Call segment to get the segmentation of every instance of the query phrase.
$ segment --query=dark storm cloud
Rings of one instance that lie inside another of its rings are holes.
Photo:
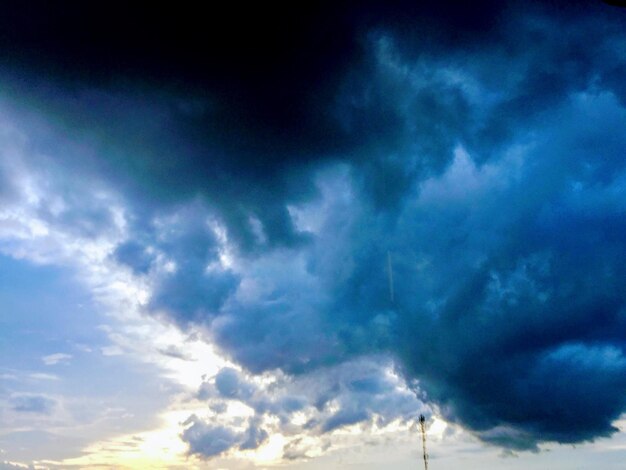
[[[154,203],[181,201],[200,193],[210,199],[241,248],[249,251],[259,244],[250,226],[250,216],[263,223],[267,245],[293,245],[306,241],[294,229],[283,203],[312,197],[310,170],[329,160],[349,161],[359,167],[368,195],[384,208],[397,203],[414,179],[442,169],[451,159],[453,147],[459,140],[480,151],[474,157],[483,160],[513,135],[517,126],[576,87],[585,87],[596,62],[612,60],[606,45],[604,21],[587,21],[574,30],[599,48],[577,48],[580,38],[569,38],[569,32],[516,22],[518,8],[487,1],[464,6],[460,2],[316,3],[297,11],[280,11],[271,7],[220,7],[204,15],[191,8],[178,10],[133,8],[115,2],[61,9],[44,2],[28,8],[14,6],[0,24],[6,92],[57,120],[56,134],[90,147],[91,153],[64,148],[64,157],[73,167],[91,170],[125,188],[141,211],[158,210]],[[507,93],[486,115],[477,115],[460,84],[428,74],[442,66],[474,68],[491,87]],[[398,59],[422,60],[425,83],[416,85],[406,71],[380,66],[386,38],[398,44],[391,48]],[[548,11],[558,24],[576,15],[578,2],[568,2],[568,9],[525,2],[524,11]],[[601,7],[592,3],[585,12],[604,13]],[[43,139],[42,151],[53,144]]]
[[[476,200],[473,191],[454,201],[454,187],[445,188],[436,207],[415,211],[395,233],[417,245],[414,256],[404,240],[397,247],[401,257],[396,266],[398,308],[403,304],[411,307],[398,319],[399,343],[395,347],[411,375],[420,378],[422,386],[448,416],[477,431],[486,440],[518,448],[534,448],[537,441],[575,442],[613,433],[611,423],[624,409],[625,372],[624,341],[626,337],[624,279],[626,248],[622,240],[626,230],[623,220],[624,205],[616,194],[624,194],[624,160],[618,156],[626,146],[622,132],[589,125],[588,117],[602,114],[606,122],[623,122],[625,114],[613,98],[580,98],[553,114],[551,128],[542,130],[540,142],[528,156],[528,167],[504,193],[492,187]],[[423,258],[425,263],[419,274],[409,265]],[[492,432],[501,424],[513,428],[496,436]],[[449,184],[472,184],[472,174]],[[584,142],[606,142],[592,151]],[[424,294],[421,316],[418,299]],[[496,178],[508,177],[505,172]]]
[[[203,321],[218,313],[222,304],[235,288],[238,280],[235,274],[227,270],[212,268],[219,260],[219,246],[217,235],[211,226],[211,218],[204,212],[202,204],[193,204],[169,216],[165,213],[161,214],[161,219],[152,222],[137,232],[137,239],[128,241],[119,245],[113,255],[117,261],[128,266],[136,273],[146,274],[160,256],[162,263],[171,263],[171,269],[164,269],[156,281],[156,292],[150,303],[150,307],[170,314],[182,324],[197,321]],[[186,316],[180,316],[184,311]]]
[[[39,147],[61,149],[59,158],[76,171],[100,175],[123,194],[128,205],[129,240],[118,246],[113,259],[155,282],[149,309],[166,314],[181,325],[202,324],[224,352],[253,373],[279,369],[299,377],[369,354],[390,354],[447,419],[461,423],[486,441],[516,449],[534,449],[541,441],[578,442],[612,434],[612,423],[626,408],[626,288],[625,159],[624,14],[598,2],[480,2],[469,7],[453,2],[400,2],[385,6],[374,3],[311,6],[285,20],[274,9],[235,7],[203,16],[194,11],[130,10],[121,15],[117,6],[61,11],[48,4],[32,13],[17,7],[1,24],[5,91],[24,120],[43,129]],[[322,410],[334,399],[339,411],[310,425],[322,433],[385,414],[383,404],[393,394],[387,381],[367,375],[332,383],[308,400]],[[192,418],[183,436],[193,453],[212,456],[233,448],[257,447],[267,435],[252,422],[244,434]],[[219,397],[248,401],[258,413],[289,414],[305,404],[295,399],[258,401],[257,390],[232,369],[224,369],[213,382]],[[68,214],[67,224],[83,218],[104,226],[98,207]],[[234,267],[223,265],[224,246],[232,249]],[[39,110],[54,118],[45,127],[36,115]],[[411,415],[407,402],[398,397],[397,408]],[[186,25],[182,36],[168,25]]]
[[[0,23],[3,66],[8,77],[8,91],[55,117],[64,132],[94,147],[107,158],[91,159],[85,154],[68,158],[72,165],[90,168],[132,188],[135,199],[177,201],[202,192],[221,208],[221,214],[242,248],[255,244],[247,222],[251,214],[264,224],[268,243],[293,244],[299,240],[281,200],[307,197],[311,188],[306,174],[308,166],[329,158],[368,159],[367,153],[386,151],[401,140],[405,151],[416,133],[398,106],[404,84],[380,76],[380,87],[369,87],[372,62],[368,33],[372,27],[410,29],[413,20],[430,32],[452,29],[457,40],[469,41],[475,31],[489,30],[499,13],[498,2],[481,2],[470,9],[454,3],[453,8],[424,2],[313,3],[296,7],[235,5],[201,13],[195,9],[141,8],[115,2],[59,8],[50,3],[36,3],[27,7],[14,5]],[[416,105],[444,115],[453,115],[454,95],[425,90]],[[445,139],[445,129],[425,120],[417,125],[421,140]],[[425,143],[438,167],[449,157],[449,147]],[[426,34],[425,49],[438,44]],[[371,161],[372,173],[381,165]]]

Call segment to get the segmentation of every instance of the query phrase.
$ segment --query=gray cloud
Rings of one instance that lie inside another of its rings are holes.
[[[241,443],[239,447],[241,450],[245,450],[256,449],[268,439],[269,435],[267,431],[259,427],[257,423],[251,422],[245,434],[245,440]]]
[[[241,436],[234,433],[228,428],[221,426],[212,426],[203,422],[194,415],[189,418],[184,424],[191,425],[182,433],[181,438],[190,445],[189,451],[193,454],[200,454],[207,457],[216,456],[228,450],[236,445],[240,441]]]
[[[254,391],[254,387],[250,384],[241,379],[238,372],[231,368],[222,368],[215,377],[215,386],[220,396],[227,398],[232,398],[246,401],[245,400],[249,399]]]
[[[184,352],[185,351],[175,345],[171,344],[166,347],[158,349],[158,352],[166,356],[178,359],[185,361],[194,361],[195,359],[191,356]]]
[[[189,444],[189,453],[200,455],[204,457],[212,457],[222,454],[235,447],[241,450],[248,450],[255,449],[265,442],[268,437],[268,433],[257,424],[254,420],[250,420],[249,425],[245,432],[237,432],[225,426],[211,424],[202,420],[195,415],[191,415],[183,424],[187,427],[181,435],[182,440]]]

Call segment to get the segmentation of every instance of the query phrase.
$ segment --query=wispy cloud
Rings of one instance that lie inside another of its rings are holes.
[[[60,364],[68,364],[73,357],[71,354],[63,353],[56,353],[44,356],[41,358],[44,364],[48,366]]]

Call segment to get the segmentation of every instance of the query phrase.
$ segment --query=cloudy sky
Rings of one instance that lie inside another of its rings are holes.
[[[3,2],[0,18],[0,469],[144,468],[183,469],[416,469],[422,462],[419,416],[425,415],[430,468],[619,469],[626,459],[626,10],[597,1],[371,2],[305,2],[293,6],[239,3],[201,8],[192,3],[130,7],[124,2]]]

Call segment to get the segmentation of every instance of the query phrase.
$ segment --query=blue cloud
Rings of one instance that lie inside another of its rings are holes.
[[[259,427],[256,423],[251,423],[246,431],[245,436],[245,440],[240,444],[239,448],[242,450],[248,450],[257,448],[265,442],[270,437],[267,431]]]
[[[25,413],[50,414],[54,409],[56,405],[56,401],[45,396],[39,395],[17,395],[19,396],[12,397],[10,401],[12,410],[19,412]]]
[[[248,400],[254,391],[252,385],[242,380],[238,372],[231,368],[222,368],[215,377],[215,386],[220,396],[227,398],[233,398],[241,400]]]
[[[148,272],[154,260],[154,256],[148,253],[145,246],[133,240],[118,245],[114,253],[114,257],[116,261],[131,268],[135,273],[144,274]]]
[[[190,445],[189,451],[193,454],[200,454],[207,457],[216,456],[228,450],[236,445],[241,437],[229,429],[222,426],[213,426],[206,424],[196,417],[192,415],[185,423],[190,426],[183,432],[181,438]]]
[[[359,422],[364,421],[370,417],[366,410],[357,409],[345,410],[339,411],[322,424],[322,432],[329,432],[341,427],[358,423]]]
[[[189,445],[189,453],[200,455],[204,457],[211,457],[219,455],[226,452],[231,449],[236,448],[243,450],[247,450],[256,449],[266,441],[268,437],[268,433],[251,420],[248,428],[243,433],[235,431],[227,427],[219,425],[213,425],[202,420],[195,415],[191,415],[184,424],[187,427],[180,437]]]
[[[625,256],[622,194],[626,175],[622,157],[624,110],[613,91],[595,89],[591,71],[582,77],[573,69],[555,67],[551,72],[553,88],[542,88],[533,76],[547,63],[565,63],[579,56],[566,45],[551,40],[542,49],[518,51],[521,79],[505,81],[500,92],[483,75],[494,69],[481,57],[470,67],[453,61],[448,67],[458,67],[456,83],[443,70],[426,75],[404,58],[401,42],[379,52],[371,85],[377,94],[350,98],[349,103],[365,103],[352,112],[368,114],[367,107],[407,105],[404,124],[417,133],[401,139],[385,134],[398,147],[362,150],[362,159],[330,165],[317,172],[317,189],[307,203],[277,197],[275,202],[301,209],[301,221],[319,220],[302,244],[238,252],[237,235],[231,241],[242,263],[227,289],[200,270],[211,257],[193,247],[211,248],[221,243],[211,238],[181,243],[179,250],[186,250],[176,284],[158,286],[156,297],[176,319],[192,319],[210,327],[211,336],[226,353],[254,373],[279,368],[296,376],[373,352],[392,355],[409,380],[415,379],[448,420],[459,422],[485,440],[516,449],[533,449],[542,441],[579,442],[614,433],[612,422],[624,411],[622,366],[602,367],[599,362],[582,374],[577,360],[553,355],[571,343],[591,350],[599,346],[623,352],[624,324],[621,313],[626,301],[618,281],[624,277]],[[346,406],[320,424],[322,432],[370,418],[372,411],[370,399]],[[374,380],[350,383],[353,393],[385,394],[385,385]],[[579,58],[585,70],[605,73],[606,65],[583,49]],[[583,47],[578,18],[567,31],[569,41]],[[584,409],[585,420],[577,420],[571,408]],[[388,263],[393,271],[393,302],[390,295]],[[502,62],[498,49],[482,53]],[[466,86],[475,82],[477,98],[470,96]],[[525,26],[517,25],[521,35],[533,35]],[[246,298],[246,286],[256,286],[251,298]],[[597,116],[596,126],[582,117]],[[354,126],[357,118],[341,117]],[[423,89],[413,83],[421,78],[425,84]]]

